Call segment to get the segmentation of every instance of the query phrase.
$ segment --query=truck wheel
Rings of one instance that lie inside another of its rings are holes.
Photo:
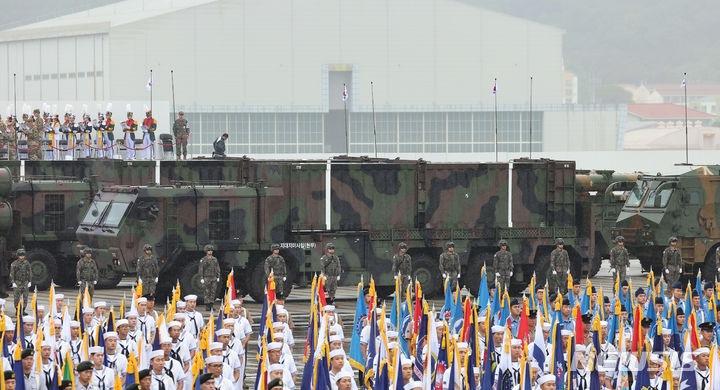
[[[541,252],[539,251],[535,258],[535,266],[536,282],[538,286],[545,286],[546,282],[550,285],[548,278],[552,273],[550,269],[550,252],[545,251]],[[550,286],[551,288],[554,286]]]
[[[123,274],[109,267],[103,267],[98,270],[99,277],[97,282],[96,289],[111,289],[116,287],[120,282],[122,278]]]
[[[603,258],[599,256],[598,256],[593,259],[591,264],[591,268],[589,272],[588,277],[592,278],[592,277],[596,276],[600,269],[602,265]]]
[[[488,284],[493,283],[495,278],[491,270],[493,258],[493,253],[483,252],[481,253],[473,254],[468,264],[462,274],[462,283],[467,287],[469,292],[476,297],[479,291],[482,274],[482,270],[484,263],[486,266],[487,280]]]
[[[715,266],[715,256],[716,248],[714,247],[707,252],[704,262],[702,266],[702,280],[707,282],[708,281],[712,282],[716,281],[717,275],[717,270]]]
[[[412,279],[420,282],[422,290],[424,296],[431,297],[441,293],[442,280],[437,262],[430,259],[430,257],[426,254],[420,254],[414,261],[412,275]]]
[[[70,259],[66,258],[58,262],[57,272],[54,278],[54,282],[62,287],[76,289],[77,287],[76,270],[76,266],[77,258]]]
[[[185,265],[180,277],[181,290],[184,295],[192,294],[197,295],[198,299],[197,298],[198,303],[204,302],[204,290],[201,281],[202,278],[198,271],[199,269],[199,262],[191,262]]]
[[[255,265],[250,274],[250,277],[246,284],[248,287],[248,292],[252,299],[256,302],[260,304],[264,301],[265,293],[265,275],[264,266],[262,262],[260,262]]]
[[[57,266],[54,257],[47,251],[43,249],[32,249],[29,253],[27,257],[30,264],[32,277],[31,278],[33,286],[40,290],[45,290],[49,288],[53,277],[57,271]]]

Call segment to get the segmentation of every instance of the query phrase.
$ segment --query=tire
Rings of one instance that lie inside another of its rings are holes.
[[[99,276],[98,281],[95,287],[97,289],[112,289],[116,287],[120,282],[122,278],[123,274],[109,267],[104,267],[97,270]]]
[[[376,293],[378,298],[383,299],[389,298],[391,295],[395,293],[395,287],[393,286],[376,286]]]
[[[717,277],[717,270],[715,266],[715,255],[716,247],[712,247],[708,252],[705,257],[704,263],[702,266],[702,280],[705,282],[711,281],[712,282],[716,281]]]
[[[550,264],[550,252],[543,251],[537,253],[535,260],[535,266],[536,282],[538,286],[545,286],[546,282],[550,283],[549,282],[548,276],[551,275]]]
[[[185,265],[180,276],[180,280],[181,290],[184,295],[192,294],[197,295],[198,299],[197,300],[198,303],[204,302],[204,290],[201,281],[202,277],[199,273],[199,262],[190,262]]]
[[[76,268],[77,259],[73,257],[70,261],[67,257],[65,259],[58,262],[58,267],[57,272],[53,281],[60,286],[66,288],[77,289]]]
[[[599,271],[601,268],[603,260],[603,258],[599,256],[598,256],[593,259],[591,263],[591,267],[589,272],[588,277],[592,278],[592,277],[596,276]]]
[[[258,262],[252,269],[252,270],[249,274],[250,276],[246,284],[248,287],[248,292],[252,299],[256,302],[261,304],[264,300],[265,292],[265,275],[264,266],[262,262]]]
[[[483,264],[486,264],[487,282],[489,284],[494,282],[494,274],[491,269],[494,254],[487,252],[480,252],[482,253],[473,254],[468,264],[462,272],[463,277],[461,281],[463,285],[465,285],[471,295],[477,296],[481,281]],[[489,277],[493,274],[492,278]]]
[[[55,258],[47,251],[43,249],[33,249],[28,252],[27,258],[30,263],[32,284],[31,291],[35,286],[39,290],[45,290],[49,288],[54,276],[57,272],[57,266]]]
[[[430,259],[430,257],[426,254],[420,254],[414,261],[412,275],[412,280],[418,280],[422,287],[423,296],[430,297],[436,296],[442,293],[442,280],[437,262]]]

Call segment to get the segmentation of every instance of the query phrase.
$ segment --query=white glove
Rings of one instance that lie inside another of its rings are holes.
[[[96,285],[97,283],[97,281],[94,281],[93,284]]]
[[[667,268],[665,271],[666,274],[669,274],[669,270]]]
[[[17,288],[17,287],[16,283],[13,283],[12,286],[13,288]]]
[[[627,273],[631,272],[630,271],[630,267],[627,267],[626,270]]]
[[[202,279],[200,280],[201,284],[204,284],[204,279]]]
[[[283,281],[286,281],[287,278],[285,277],[283,277]]]
[[[26,286],[31,287],[31,282],[28,282],[28,285]]]
[[[496,278],[497,278],[501,275],[498,273],[495,274]]]
[[[442,275],[443,275],[443,278],[447,278],[447,276],[444,272]]]
[[[554,269],[552,273],[554,274],[552,275],[557,275],[557,273]]]
[[[155,280],[156,284],[158,281],[158,277],[156,277]]]
[[[77,283],[77,286],[80,286],[81,284],[81,283],[79,280]]]
[[[220,280],[221,279],[217,278],[216,282],[219,282]]]
[[[143,282],[141,278],[138,278],[138,283],[142,283]]]
[[[393,278],[395,281],[397,279],[397,275],[394,275]]]
[[[514,276],[513,275],[513,271],[510,272],[510,277]]]
[[[460,278],[461,276],[461,275],[459,272],[457,275],[457,278]]]
[[[340,276],[338,275],[336,279],[338,281],[340,281]]]

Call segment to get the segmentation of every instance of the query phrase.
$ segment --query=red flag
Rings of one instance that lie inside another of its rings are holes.
[[[466,342],[469,338],[469,331],[471,323],[473,322],[472,317],[472,312],[470,300],[469,298],[466,298],[464,304],[464,313],[462,335],[461,341]]]
[[[414,322],[413,334],[418,334],[419,327],[420,323],[420,319],[422,315],[422,294],[421,290],[420,283],[416,281],[415,305],[413,318]]]
[[[275,285],[274,276],[272,272],[271,272],[268,278],[267,290],[268,300],[268,307],[270,307],[274,301],[275,299]]]
[[[237,298],[236,296],[236,292],[234,278],[234,268],[229,275],[229,279],[228,281],[229,285],[228,287],[230,292],[230,296],[231,300],[235,300]]]
[[[518,339],[522,340],[524,346],[530,343],[529,321],[527,312],[528,310],[528,300],[523,298],[523,306],[520,319],[519,324],[517,335]]]
[[[692,347],[693,351],[694,350],[700,347],[699,337],[697,329],[697,322],[696,313],[693,309],[692,312],[688,320],[689,321],[688,326],[689,331],[690,329],[690,335]]]
[[[327,305],[327,303],[324,291],[324,282],[323,284],[324,279],[324,275],[321,274],[321,276],[318,281],[318,295],[320,302],[322,308]]]
[[[574,337],[576,341],[576,344],[584,344],[585,339],[581,313],[580,306],[576,305],[573,309],[574,316],[575,320],[575,333]]]
[[[642,350],[643,342],[641,330],[642,312],[642,305],[638,304],[635,308],[633,320],[634,322],[632,339],[631,352],[634,353],[638,353]]]

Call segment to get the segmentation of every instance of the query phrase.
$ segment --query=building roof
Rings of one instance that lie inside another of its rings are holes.
[[[685,108],[682,106],[670,103],[655,103],[653,104],[628,104],[628,113],[642,119],[653,120],[670,120],[685,119]],[[687,119],[709,119],[716,118],[716,115],[711,114],[688,108],[687,111]]]
[[[720,96],[720,84],[694,84],[688,83],[688,95],[695,96]],[[663,96],[684,96],[684,88],[681,88],[679,81],[677,84],[663,84],[647,85],[648,89],[655,90]]]
[[[10,29],[0,32],[0,42],[19,40],[92,34],[96,33],[107,32],[110,28],[147,19],[193,7],[215,2],[219,0],[124,0],[115,3],[94,8]]]

